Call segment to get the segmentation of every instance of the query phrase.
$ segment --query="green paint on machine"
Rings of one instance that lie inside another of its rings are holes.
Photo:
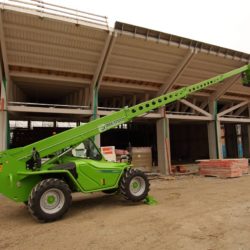
[[[0,193],[9,198],[15,201],[28,203],[29,209],[34,217],[41,221],[47,222],[56,220],[60,218],[66,213],[70,206],[72,198],[70,193],[75,192],[89,193],[102,191],[106,193],[115,193],[118,191],[127,199],[136,202],[145,200],[145,204],[153,204],[157,202],[150,196],[148,196],[149,188],[149,181],[144,173],[131,167],[130,163],[123,163],[107,162],[102,155],[91,139],[101,133],[128,122],[155,109],[162,107],[168,104],[184,98],[191,94],[223,81],[225,79],[238,74],[242,74],[243,78],[243,84],[249,86],[250,72],[250,66],[246,65],[242,67],[206,80],[174,91],[131,107],[127,107],[111,114],[91,121],[88,123],[55,135],[23,147],[0,152]],[[48,194],[54,194],[44,198]]]

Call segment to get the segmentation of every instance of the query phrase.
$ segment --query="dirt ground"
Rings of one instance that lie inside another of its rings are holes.
[[[0,249],[90,249],[188,249],[192,250],[213,249],[231,249],[236,250],[250,249],[250,176],[231,179],[225,179],[198,177],[189,176],[172,180],[151,180],[151,193],[158,201],[158,205],[150,206],[142,203],[138,204],[131,204],[118,195],[105,195],[101,194],[89,195],[75,194],[71,209],[63,219],[54,223],[42,224],[35,221],[29,214],[24,205],[15,203],[5,198],[0,195]]]

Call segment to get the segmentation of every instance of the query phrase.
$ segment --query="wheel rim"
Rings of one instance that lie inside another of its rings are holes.
[[[146,186],[145,180],[142,177],[138,176],[136,177],[135,177],[131,180],[130,185],[130,192],[135,196],[139,196],[143,194],[145,190]]]
[[[65,197],[62,191],[58,189],[52,188],[54,189],[50,189],[43,193],[40,200],[40,206],[43,212],[47,213],[48,214],[53,214],[59,212],[62,208],[65,202]]]

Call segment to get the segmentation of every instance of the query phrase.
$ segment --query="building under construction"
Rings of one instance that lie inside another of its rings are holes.
[[[106,17],[36,1],[9,1],[0,2],[1,82],[0,149],[22,146],[59,132],[67,128],[77,126],[92,119],[106,115],[123,107],[133,105],[163,94],[195,83],[242,66],[250,62],[250,55],[237,51],[120,22],[116,22],[114,28],[109,27]],[[162,173],[168,173],[170,163],[186,163],[205,158],[250,158],[250,92],[240,85],[240,75],[227,80],[224,84],[207,88],[186,99],[174,103],[136,119],[132,122],[104,133],[97,139],[101,146],[112,145],[119,149],[125,149],[129,146],[151,148],[153,165],[157,165]]]

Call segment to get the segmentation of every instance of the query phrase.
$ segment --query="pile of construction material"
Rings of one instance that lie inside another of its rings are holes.
[[[132,147],[132,165],[136,168],[141,170],[145,172],[152,172],[152,152],[151,147]]]
[[[217,159],[212,159],[210,160],[199,160],[198,162],[199,170],[199,174],[203,176],[214,176],[222,178],[226,178],[239,177],[243,175],[244,174],[248,174],[248,159],[221,159],[223,160]]]

